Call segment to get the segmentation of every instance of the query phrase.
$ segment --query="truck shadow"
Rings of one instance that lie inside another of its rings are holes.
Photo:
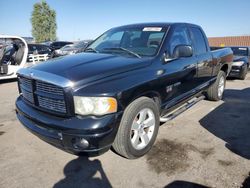
[[[178,180],[174,181],[165,186],[164,188],[208,188],[210,187],[199,184],[191,182],[181,180]],[[250,172],[248,177],[246,177],[246,178],[243,183],[242,183],[240,187],[243,188],[250,188]]]
[[[225,90],[224,99],[224,103],[212,111],[204,117],[199,121],[202,126],[210,132],[219,138],[226,142],[226,147],[231,151],[238,155],[247,159],[250,159],[250,116],[250,87],[242,90],[235,90],[231,89]]]
[[[15,82],[18,80],[15,78],[12,79],[0,80],[0,84],[3,84]]]
[[[75,159],[66,164],[64,168],[64,170],[65,178],[56,183],[53,187],[56,188],[60,188],[77,187],[81,188],[82,187],[95,188],[104,187],[111,188],[112,186],[109,181],[102,167],[100,160],[96,159],[91,161],[88,157],[82,156]]]
[[[250,188],[250,172],[248,177],[246,177],[246,178],[242,184],[241,188]]]
[[[205,186],[195,183],[185,181],[181,181],[177,180],[179,181],[174,181],[171,183],[165,186],[164,188],[210,188],[206,186]]]

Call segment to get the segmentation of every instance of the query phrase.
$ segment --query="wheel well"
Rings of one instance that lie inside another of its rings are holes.
[[[157,105],[159,109],[160,112],[161,108],[161,104],[162,102],[160,95],[156,92],[146,92],[148,93],[143,93],[143,94],[139,96],[132,100],[134,101],[136,99],[140,97],[147,97],[153,100]]]
[[[226,73],[227,76],[228,72],[228,65],[226,64],[222,66],[221,69],[223,71]]]
[[[153,100],[154,100],[154,101],[157,105],[159,109],[160,112],[161,106],[161,98],[159,96],[155,95],[156,96],[147,96],[150,98]]]

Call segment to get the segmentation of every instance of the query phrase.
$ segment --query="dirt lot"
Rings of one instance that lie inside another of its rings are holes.
[[[93,158],[79,157],[68,154],[53,147],[45,143],[30,133],[16,120],[14,103],[17,96],[17,89],[16,82],[6,82],[0,84],[0,163],[0,187],[31,187],[84,187],[88,188],[95,187],[165,187],[169,188],[176,187],[241,187],[242,183],[245,187],[250,187],[250,177],[248,176],[250,169],[250,73],[246,81],[234,80],[229,80],[223,101],[217,102],[202,101],[172,121],[161,126],[157,141],[150,153],[144,157],[136,160],[127,160],[117,155],[110,151],[101,156]]]

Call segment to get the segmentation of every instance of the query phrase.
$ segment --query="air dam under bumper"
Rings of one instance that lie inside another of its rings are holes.
[[[30,106],[23,101],[21,96],[19,96],[16,102],[16,113],[19,120],[28,130],[46,142],[58,148],[70,153],[78,155],[81,154],[86,154],[92,156],[99,155],[109,150],[115,138],[119,125],[121,119],[122,113],[111,114],[101,117],[90,116],[84,117],[71,117],[67,118],[63,117],[59,117],[48,114],[35,109]]]

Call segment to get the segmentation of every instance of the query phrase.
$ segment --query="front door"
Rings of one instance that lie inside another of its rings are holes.
[[[164,76],[162,77],[163,87],[163,92],[165,92],[165,96],[163,102],[169,107],[176,102],[190,95],[195,87],[197,86],[196,80],[197,70],[197,60],[195,56],[191,56],[193,57],[180,58],[167,62],[163,65],[165,72]],[[189,29],[185,26],[178,26],[169,31],[169,37],[167,43],[166,50],[168,54],[170,59],[173,58],[173,52],[177,45],[191,45],[191,41],[189,35]]]

